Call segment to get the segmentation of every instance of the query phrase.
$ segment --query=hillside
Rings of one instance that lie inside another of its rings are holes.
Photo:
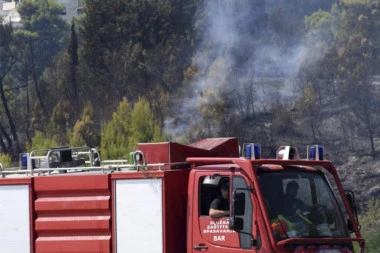
[[[29,149],[49,146],[80,145],[98,146],[109,159],[128,153],[137,142],[167,140],[188,143],[206,137],[237,136],[241,142],[259,142],[268,156],[273,156],[277,147],[286,144],[296,145],[304,153],[306,145],[316,143],[326,146],[326,156],[337,165],[348,185],[360,178],[372,184],[354,183],[361,200],[377,193],[375,175],[366,173],[376,173],[380,120],[379,72],[380,68],[380,6],[379,1],[343,0],[339,1],[317,0],[310,1],[280,0],[203,1],[197,0],[85,1],[83,14],[72,20],[70,26],[60,18],[65,9],[53,1],[41,0],[20,2],[18,10],[24,27],[14,27],[10,24],[0,24],[0,152],[17,159],[19,154]]]

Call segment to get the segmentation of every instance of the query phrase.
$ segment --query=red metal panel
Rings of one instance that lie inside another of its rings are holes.
[[[85,210],[83,211],[94,209],[99,209],[103,210],[109,208],[109,196],[72,196],[70,197],[47,197],[41,198],[36,200],[35,205],[36,210],[41,211],[61,211],[65,210],[70,211]]]
[[[237,138],[208,138],[210,139],[205,139],[190,145],[185,145],[173,142],[151,143],[140,143],[137,145],[137,149],[143,152],[148,163],[168,163],[185,162],[187,157],[239,157],[239,147]],[[170,168],[173,169],[181,169],[187,166],[182,165],[172,165],[164,168],[166,169]]]
[[[98,190],[102,191],[109,188],[108,175],[87,174],[75,175],[71,175],[66,175],[57,176],[41,177],[35,177],[35,183],[36,181],[35,188],[36,192],[41,192],[41,193],[49,191],[62,191],[89,190],[93,191]]]
[[[187,205],[188,203],[187,196],[188,178],[190,170],[173,170],[169,171],[166,171],[163,182],[163,210],[164,218],[163,216],[164,232],[164,252],[186,252],[186,233],[187,211]]]
[[[110,184],[109,175],[63,175],[43,177],[36,177],[34,180],[34,188],[36,197],[35,202],[35,212],[36,216],[35,225],[36,236],[35,249],[35,253],[82,253],[87,252],[107,253],[111,252],[111,223]]]
[[[38,218],[38,223],[36,223],[36,230],[41,231],[48,231],[46,230],[52,231],[81,230],[84,228],[91,230],[97,230],[101,229],[105,230],[109,228],[109,217],[105,216],[99,216],[95,221],[93,216],[74,216],[70,217],[44,217]]]
[[[1,178],[0,183],[0,185],[31,185],[31,178]]]
[[[229,137],[231,138],[209,138],[201,140],[190,145],[190,146],[210,151],[209,156],[212,157],[238,157],[239,155],[239,148],[238,139],[234,137]]]
[[[110,252],[110,238],[107,236],[74,236],[70,237],[66,236],[67,237],[52,237],[38,238],[36,244],[36,252],[53,253],[60,253],[64,252],[71,253],[78,253],[83,252],[90,253],[88,252],[95,253],[101,253]]]

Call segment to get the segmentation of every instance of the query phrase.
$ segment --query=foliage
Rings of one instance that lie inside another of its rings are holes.
[[[57,103],[57,104],[54,109],[51,117],[47,126],[46,127],[48,135],[49,136],[54,137],[59,141],[58,145],[64,145],[68,143],[69,141],[66,133],[70,126],[69,122],[71,118],[71,111],[70,104],[67,100],[62,100]]]
[[[11,155],[7,154],[0,154],[0,164],[4,167],[2,168],[7,168],[11,166]]]
[[[369,253],[376,253],[380,251],[380,231],[373,231],[371,232],[365,232],[363,235],[366,241],[366,252]]]
[[[306,16],[305,19],[306,28],[308,32],[308,36],[322,36],[324,41],[328,41],[333,39],[333,36],[332,31],[333,33],[331,18],[332,20],[332,16],[329,12],[325,11],[319,10],[318,11],[314,13],[310,16]]]
[[[34,136],[32,139],[32,143],[28,145],[27,146],[27,151],[30,152],[34,150],[52,148],[52,147],[56,147],[58,146],[58,142],[54,136],[53,138],[44,136],[41,131],[36,131]]]
[[[302,73],[302,78],[306,80],[305,85],[312,83],[314,90],[318,96],[321,106],[323,93],[327,94],[331,91],[349,106],[347,114],[355,115],[350,120],[351,128],[357,128],[356,136],[365,136],[368,140],[371,154],[375,155],[375,146],[374,141],[376,129],[380,126],[380,118],[376,112],[380,109],[380,101],[376,88],[373,84],[373,77],[379,73],[377,66],[380,64],[379,50],[380,34],[377,30],[380,26],[380,1],[342,0],[339,5],[334,5],[329,12],[323,11],[316,12],[305,19],[309,34],[309,49],[306,64]],[[339,93],[335,92],[338,88]]]
[[[35,117],[36,120],[47,120],[49,117],[49,112],[46,101],[49,96],[49,85],[44,85],[40,84],[40,76],[44,73],[45,69],[51,66],[52,60],[67,44],[67,38],[68,26],[61,16],[64,12],[64,7],[52,0],[25,0],[20,3],[17,9],[21,17],[22,28],[18,29],[18,36],[23,46],[18,49],[23,56],[21,59],[19,68],[22,70],[17,75],[28,85],[33,83],[34,93],[31,97],[35,97],[43,114],[43,118],[39,118]],[[32,104],[36,103],[33,98]]]
[[[99,141],[100,137],[97,133],[93,119],[93,113],[94,115],[93,108],[91,104],[92,103],[88,103],[84,109],[83,112],[81,119],[76,122],[73,129],[73,135],[71,139],[70,140],[70,145],[73,146],[84,146],[86,145],[90,147],[94,147],[99,145]]]
[[[363,213],[359,218],[361,224],[363,229],[364,227],[363,236],[366,241],[366,252],[375,253],[380,251],[380,233],[379,229],[380,221],[380,200],[375,198],[367,202],[365,206],[363,206]]]
[[[376,130],[380,124],[380,118],[376,112],[379,110],[380,102],[379,98],[375,92],[372,91],[376,88],[372,84],[372,76],[379,72],[376,68],[380,63],[379,50],[377,45],[380,41],[380,34],[375,32],[380,25],[380,3],[377,1],[342,1],[342,7],[341,26],[344,31],[342,38],[337,38],[337,44],[339,48],[337,72],[337,76],[346,79],[342,86],[342,97],[350,102],[350,107],[355,115],[355,122],[362,134],[368,137],[372,154],[375,154],[374,135]]]
[[[30,46],[37,64],[38,72],[42,73],[44,68],[49,65],[52,58],[54,56],[67,44],[67,35],[68,27],[64,20],[60,17],[64,12],[64,7],[51,0],[23,0],[18,7],[18,11],[22,19],[23,29],[30,32],[35,32],[38,36],[29,38]]]
[[[52,60],[62,49],[67,42],[67,36],[68,26],[60,16],[64,12],[64,7],[51,0],[25,0],[20,2],[17,9],[21,17],[22,27],[15,29],[15,50],[18,54],[17,61],[10,77],[14,85],[13,89],[19,101],[26,101],[21,109],[13,114],[19,119],[16,125],[18,128],[18,135],[27,135],[20,138],[30,140],[31,133],[35,130],[45,131],[46,123],[50,116],[50,109],[54,108],[58,100],[53,103],[49,100],[56,91],[50,87],[54,85],[51,82],[47,85],[40,83],[40,78],[44,72],[50,65]],[[19,120],[26,118],[26,120]],[[33,87],[33,89],[28,88]]]
[[[153,113],[151,111],[149,103],[144,99],[140,98],[135,104],[131,113],[131,134],[129,137],[129,150],[135,150],[137,142],[156,142],[163,141],[164,137],[160,135],[161,130],[159,126],[155,121]]]
[[[8,134],[5,130],[5,126],[0,123],[0,127],[2,134],[7,141],[8,144],[6,148],[4,141],[0,141],[0,145],[4,152],[11,152],[13,147],[11,138],[12,137],[16,143],[16,151],[20,153],[20,147],[19,145],[17,132],[8,100],[10,98],[6,96],[5,87],[5,83],[6,79],[9,75],[17,60],[17,51],[14,46],[14,42],[15,40],[12,26],[9,24],[0,24],[0,96],[2,104],[2,107],[5,113],[9,126],[11,134]]]
[[[363,214],[360,218],[360,221],[364,224],[366,224],[365,228],[366,226],[368,229],[368,225],[372,225],[373,226],[369,228],[372,229],[377,227],[377,225],[373,223],[380,222],[380,200],[375,198],[373,198],[364,205],[362,207],[364,215]]]
[[[142,98],[139,99],[132,108],[125,97],[120,104],[116,112],[113,113],[112,120],[106,123],[102,128],[101,141],[101,150],[103,158],[127,158],[130,151],[135,151],[137,143],[142,142],[161,141],[165,140],[165,136],[161,134],[161,128],[156,122],[152,113],[148,102]]]
[[[181,85],[183,77],[183,71],[189,59],[189,54],[191,47],[192,17],[195,11],[195,0],[187,1],[175,0],[153,1],[148,0],[134,1],[128,0],[107,2],[96,0],[86,2],[85,9],[86,15],[80,25],[80,33],[83,43],[79,51],[78,79],[83,85],[83,90],[98,90],[94,93],[82,93],[82,97],[93,102],[95,111],[102,113],[113,111],[119,101],[125,96],[133,104],[140,96],[144,96],[154,89],[159,88],[166,92],[172,91]],[[97,105],[101,99],[102,106]]]
[[[101,134],[101,151],[103,159],[122,158],[128,158],[128,149],[130,145],[128,137],[131,133],[130,129],[131,121],[131,111],[130,104],[125,97],[122,102],[120,102],[119,106],[112,116],[112,120],[108,122],[102,127]]]

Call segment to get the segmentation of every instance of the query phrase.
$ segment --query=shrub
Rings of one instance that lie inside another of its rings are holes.
[[[379,227],[380,223],[380,199],[372,199],[366,203],[363,207],[363,214],[359,217],[361,224],[363,233],[362,234],[366,241],[366,253],[376,253],[380,252],[380,231]]]
[[[7,154],[0,154],[0,163],[4,166],[2,167],[6,168],[11,166],[11,156]]]
[[[365,239],[365,243],[366,253],[376,253],[380,252],[380,230],[376,230],[378,231],[366,232],[365,233],[364,231],[363,236]]]
[[[27,149],[29,152],[34,150],[41,149],[46,149],[58,146],[56,139],[57,138],[53,138],[45,137],[40,131],[36,131],[35,134],[35,135],[32,139],[32,143],[29,145],[27,145]]]

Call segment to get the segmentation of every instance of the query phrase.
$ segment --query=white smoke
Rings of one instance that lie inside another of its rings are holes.
[[[219,95],[220,88],[231,92],[231,97],[235,98],[237,109],[241,113],[252,113],[254,109],[259,110],[263,108],[252,103],[266,103],[271,98],[262,80],[267,76],[294,77],[298,72],[301,62],[300,58],[304,52],[305,47],[301,45],[295,45],[287,50],[279,49],[276,45],[266,44],[265,41],[270,41],[263,37],[268,35],[265,18],[265,6],[255,4],[253,0],[209,0],[202,6],[196,24],[197,31],[201,36],[199,46],[195,51],[192,66],[197,69],[197,75],[190,81],[188,96],[182,103],[181,107],[173,118],[168,118],[165,122],[165,129],[173,141],[178,137],[189,131],[192,125],[200,123],[202,117],[199,110],[207,105],[214,103],[214,98]],[[288,97],[292,96],[293,87],[287,87],[285,82],[282,87],[276,86],[276,92]],[[206,96],[205,92],[213,94],[215,96]],[[215,127],[215,132],[219,129]]]

